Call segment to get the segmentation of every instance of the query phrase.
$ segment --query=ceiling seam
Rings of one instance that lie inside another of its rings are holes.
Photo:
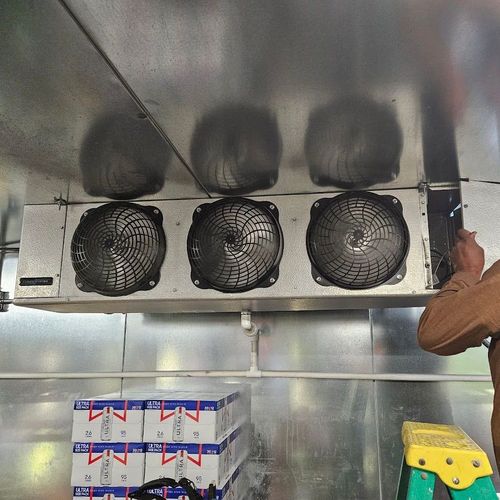
[[[139,97],[126,80],[105,52],[93,38],[82,23],[72,11],[64,0],[58,0],[60,4],[87,39],[96,51],[102,58],[108,66],[125,89],[134,102],[146,116],[165,142],[167,142],[185,168],[208,197],[211,198],[210,193],[197,176],[167,134],[152,115],[147,107],[143,103]]]

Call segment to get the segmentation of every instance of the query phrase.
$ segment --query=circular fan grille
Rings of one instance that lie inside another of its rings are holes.
[[[332,283],[340,287],[350,289],[365,289],[380,285],[388,281],[396,274],[403,264],[409,248],[409,231],[401,212],[391,200],[368,192],[349,192],[317,204],[317,215],[313,217],[308,228],[307,241],[308,252],[311,260],[318,273]]]
[[[240,198],[229,198],[207,205],[203,205],[197,209],[188,237],[188,255],[192,267],[194,283],[199,286],[216,289],[225,292],[243,292],[259,286],[268,286],[275,281],[279,262],[282,254],[282,235],[280,226],[274,214],[277,210],[274,206]]]
[[[71,247],[71,261],[76,274],[76,285],[84,291],[94,291],[104,295],[116,296],[129,294],[139,290],[149,289],[156,285],[159,278],[159,271],[165,255],[166,247],[165,235],[161,225],[162,217],[160,211],[152,207],[145,207],[137,204],[116,202],[103,205],[84,214],[73,236]]]

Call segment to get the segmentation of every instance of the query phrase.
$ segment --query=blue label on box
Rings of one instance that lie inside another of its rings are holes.
[[[188,454],[193,455],[201,454],[210,455],[216,455],[221,453],[227,446],[227,439],[219,444],[206,444],[184,443],[146,443],[146,452],[151,453],[169,453],[174,454],[178,451],[187,451]]]
[[[107,407],[111,407],[115,410],[119,410],[124,411],[125,409],[130,410],[143,410],[146,403],[142,400],[76,400],[74,403],[74,410],[83,410],[87,411],[91,409],[98,411],[98,410],[102,410]]]
[[[111,450],[115,453],[145,453],[145,443],[119,443],[97,442],[94,443],[73,443],[73,453],[90,453],[92,450],[92,453],[103,453],[104,451]]]
[[[225,405],[224,400],[216,401],[205,401],[183,400],[147,400],[145,403],[146,410],[161,410],[161,409],[174,411],[178,407],[182,407],[189,411],[215,411],[221,408]]]
[[[138,489],[138,487],[91,487],[85,486],[83,487],[74,487],[73,492],[73,497],[91,497],[99,500],[109,493],[119,498],[127,498],[129,492],[132,492]]]

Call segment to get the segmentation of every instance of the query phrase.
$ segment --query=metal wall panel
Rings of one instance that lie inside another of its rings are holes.
[[[70,486],[71,464],[71,429],[73,401],[78,398],[92,397],[119,391],[121,381],[101,379],[96,381],[80,380],[22,380],[0,381],[0,468],[2,472],[0,484],[0,499],[5,500],[17,500],[21,498],[36,498],[42,500],[72,500],[72,491]]]
[[[277,313],[255,314],[254,320],[262,331],[259,347],[260,351],[260,368],[266,370],[292,370],[338,372],[372,372],[372,347],[370,327],[367,310],[350,311],[328,311]]]
[[[379,498],[378,464],[375,419],[372,382],[348,381],[276,380],[251,380],[252,427],[251,458],[248,465],[255,500],[312,499],[316,500],[347,499],[370,499]],[[200,379],[180,380],[157,379],[148,381],[124,381],[124,396],[138,392],[172,388],[195,387],[208,390],[223,379],[204,380]]]
[[[8,0],[2,3],[0,21],[2,40],[0,48],[0,66],[2,70],[0,128],[3,140],[0,146],[0,187],[14,198],[29,203],[52,203],[54,196],[68,198],[68,185],[71,181],[71,200],[76,201],[91,199],[105,188],[119,195],[127,181],[135,190],[150,170],[158,169],[164,175],[151,187],[150,191],[161,191],[160,197],[180,197],[199,196],[200,192],[192,177],[148,121],[142,118],[142,111],[135,103],[100,55],[92,46],[58,0],[41,2]],[[86,193],[82,186],[82,176],[87,178]],[[138,155],[142,155],[142,163],[135,164]],[[99,149],[99,156],[92,156]]]
[[[315,154],[322,150],[319,161],[327,171],[338,158],[348,169],[338,178],[352,180],[352,166],[359,154],[369,163],[387,152],[402,134],[402,152],[379,169],[389,176],[386,182],[367,182],[372,185],[396,187],[415,187],[421,177],[422,165],[420,84],[424,76],[415,71],[412,59],[416,50],[407,25],[412,16],[398,1],[356,2],[346,0],[305,2],[301,1],[225,0],[196,2],[67,0],[72,11],[119,70],[192,167],[209,163],[224,171],[222,183],[235,171],[226,162],[241,162],[244,175],[258,176],[258,170],[244,159],[253,157],[246,148],[254,146],[267,158],[278,149],[279,171],[266,183],[273,193],[298,193],[338,189],[340,184],[322,185],[308,167],[316,162],[304,147],[308,133],[315,137]],[[313,132],[318,110],[322,110],[335,121],[337,114],[329,106],[347,96],[354,97],[355,105],[345,107],[349,123],[353,115],[357,133],[345,126],[337,146],[329,140],[329,131],[337,135],[338,129],[329,129],[317,135]],[[364,127],[374,117],[365,108],[366,101],[379,103],[396,121],[395,132],[388,132],[371,151],[367,145],[381,120],[371,130]],[[278,138],[271,144],[260,136],[259,121],[250,118],[255,110],[278,126]],[[208,122],[213,125],[208,137],[199,133]],[[392,163],[400,163],[400,173],[391,178]],[[224,129],[227,116],[237,125],[230,130]],[[236,149],[238,153],[224,149],[224,144]],[[196,153],[201,143],[201,161]]]
[[[132,371],[171,370],[246,370],[250,362],[250,341],[241,330],[239,314],[129,314],[127,318],[127,327],[124,369]]]
[[[402,457],[401,426],[404,420],[451,424],[460,425],[487,453],[495,472],[494,481],[498,491],[500,484],[500,479],[496,470],[491,440],[490,423],[493,390],[491,384],[470,382],[408,383],[394,382],[376,382],[377,415],[379,430],[378,444],[379,448],[382,491],[382,499],[395,498]],[[433,497],[442,500],[450,498],[441,489],[440,494]]]
[[[9,312],[0,314],[0,330],[2,342],[0,353],[0,372],[39,372],[118,371],[122,370],[125,316],[121,314],[105,315],[92,314],[88,315],[74,314],[65,315],[10,306]],[[9,258],[3,268],[2,279],[2,289],[12,292],[8,285],[12,285],[16,270],[14,258]]]
[[[370,311],[373,334],[373,360],[375,373],[418,373],[443,374],[489,375],[488,351],[485,347],[471,348],[463,353],[453,356],[438,356],[424,351],[418,346],[416,337],[419,319],[423,309],[419,308],[409,308],[407,309],[374,309]]]

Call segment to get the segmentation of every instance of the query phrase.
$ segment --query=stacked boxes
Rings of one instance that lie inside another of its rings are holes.
[[[72,437],[73,443],[73,462],[71,484],[74,488],[73,498],[82,500],[88,492],[89,498],[113,498],[117,500],[122,494],[125,500],[128,496],[127,490],[133,491],[144,482],[145,446],[142,439],[144,416],[144,400],[123,400],[97,399],[95,400],[77,400],[74,404]]]
[[[179,480],[184,477],[192,481],[200,491],[206,491],[213,483],[217,488],[217,500],[238,498],[235,492],[241,488],[240,466],[245,458],[247,447],[247,430],[239,403],[239,396],[237,392],[213,394],[186,392],[169,392],[156,399],[127,401],[104,399],[76,401],[74,407],[73,432],[73,466],[71,483],[74,488],[74,500],[85,500],[89,498],[127,500],[129,493],[150,480],[167,477]],[[185,492],[180,488],[156,493],[169,498],[183,498]]]

